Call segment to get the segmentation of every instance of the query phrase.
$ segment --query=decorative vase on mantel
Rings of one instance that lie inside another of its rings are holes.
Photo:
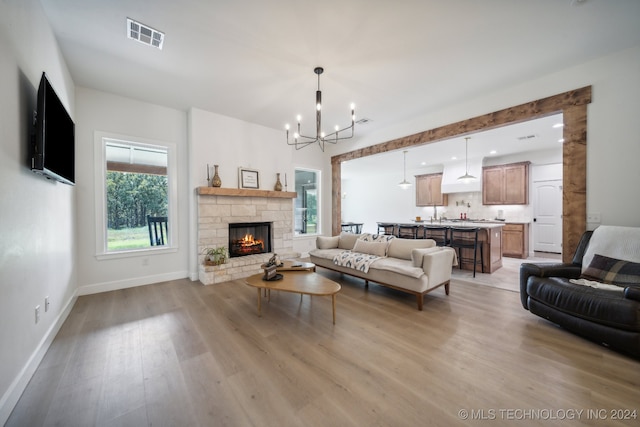
[[[219,175],[218,170],[219,165],[214,165],[214,175],[211,181],[211,186],[214,187],[221,187],[221,180]]]
[[[280,180],[280,173],[277,173],[277,179],[274,188],[275,191],[282,191],[282,184]]]

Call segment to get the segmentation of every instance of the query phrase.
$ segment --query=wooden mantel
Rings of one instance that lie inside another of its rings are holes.
[[[251,197],[282,198],[289,198],[294,199],[298,196],[296,192],[275,191],[266,190],[244,189],[213,187],[197,187],[197,195],[226,196]]]

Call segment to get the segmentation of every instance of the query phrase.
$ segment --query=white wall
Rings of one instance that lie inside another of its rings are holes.
[[[80,295],[186,277],[188,273],[189,240],[188,197],[190,190],[188,185],[187,122],[186,112],[134,100],[78,86],[76,90],[77,115],[76,126],[76,160],[78,228],[78,282]],[[157,253],[146,251],[137,256],[100,260],[96,258],[96,215],[95,202],[96,196],[94,187],[96,166],[94,160],[95,149],[94,134],[98,131],[175,144],[177,153],[178,185],[177,235],[171,239],[177,238],[177,251]]]
[[[19,1],[0,1],[0,269],[0,425],[4,423],[75,300],[76,280],[75,208],[76,188],[45,179],[31,172],[27,165],[30,126],[36,102],[37,89],[42,72],[46,72],[55,90],[74,118],[74,85],[38,0]],[[41,312],[40,321],[35,323],[35,305],[40,305]],[[47,295],[50,300],[50,308],[45,313],[44,300]]]
[[[544,76],[520,85],[493,91],[489,94],[456,105],[444,106],[423,116],[380,131],[365,134],[353,143],[343,143],[331,148],[331,156],[423,131],[582,87],[591,85],[593,89],[592,103],[588,107],[587,160],[587,211],[601,213],[602,225],[640,226],[640,198],[634,197],[621,201],[621,195],[637,194],[636,186],[640,179],[640,170],[637,166],[637,160],[640,156],[640,121],[637,117],[640,106],[640,45],[577,66]],[[325,214],[325,230],[330,229],[330,208]],[[331,201],[331,190],[326,188],[323,197]],[[385,194],[379,191],[378,198],[384,198]]]

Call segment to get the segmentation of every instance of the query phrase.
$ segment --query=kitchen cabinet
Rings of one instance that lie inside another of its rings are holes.
[[[416,206],[446,206],[448,203],[448,195],[441,192],[442,178],[442,173],[438,173],[436,174],[428,174],[415,176],[416,180]]]
[[[502,255],[506,257],[519,258],[523,259],[528,258],[529,248],[529,223],[506,223],[502,230]]]
[[[483,168],[483,205],[495,205],[528,204],[529,162],[521,162],[510,164],[486,167]]]

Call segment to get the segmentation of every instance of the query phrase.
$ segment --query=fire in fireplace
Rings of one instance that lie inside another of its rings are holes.
[[[256,223],[229,223],[229,251],[230,257],[236,257],[254,254],[267,253],[271,252],[271,223],[267,222],[260,222]]]

